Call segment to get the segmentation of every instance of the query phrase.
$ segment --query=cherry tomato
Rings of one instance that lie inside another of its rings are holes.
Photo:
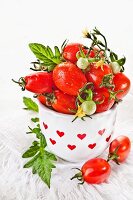
[[[78,60],[77,59],[76,55],[79,50],[80,52],[80,48],[85,52],[83,53],[87,53],[87,50],[85,49],[83,44],[77,43],[71,43],[67,45],[66,45],[64,49],[63,50],[63,56],[65,60],[70,61],[73,63],[74,63]]]
[[[37,99],[40,101],[38,102],[40,102],[45,105],[46,105],[47,101],[45,96],[43,95],[38,95]]]
[[[76,103],[76,97],[71,95],[66,94],[59,90],[55,90],[55,91],[52,92],[54,93],[48,94],[40,95],[37,97],[39,101],[43,104],[47,106],[52,106],[54,110],[56,110],[58,112],[68,114],[74,114],[74,111],[76,111],[76,106],[75,101]]]
[[[52,77],[52,73],[44,72],[40,72],[33,74],[29,75],[24,78],[25,84],[25,89],[34,93],[39,93],[52,92],[53,81]]]
[[[94,58],[97,54],[99,50],[98,48],[94,47],[93,50],[90,51],[89,57]],[[99,54],[99,55],[102,59],[104,56],[104,51],[100,51]]]
[[[74,64],[69,62],[63,62],[65,63],[61,63],[54,68],[53,73],[53,78],[54,82],[58,89],[59,89],[65,93],[69,94],[70,95],[77,95],[79,90],[80,89],[85,85],[87,81],[85,76],[83,72]]]
[[[73,177],[70,179],[77,178],[79,179],[77,180],[82,180],[84,183],[84,181],[91,184],[99,184],[105,182],[108,178],[110,174],[111,170],[111,168],[108,162],[105,160],[101,158],[93,158],[95,159],[88,160],[82,167],[79,173],[78,173]]]
[[[113,81],[113,82],[115,86],[114,91],[116,91],[116,92],[121,90],[121,92],[120,92],[115,96],[119,99],[121,99],[125,96],[126,96],[129,91],[131,83],[130,85],[130,81],[127,76],[126,76],[122,73],[118,73],[114,76]]]
[[[114,99],[110,99],[110,93],[108,89],[104,87],[100,88],[95,88],[93,92],[93,99],[96,103],[96,108],[97,106],[96,111],[96,113],[98,113],[106,111],[110,109],[113,105],[115,101]]]
[[[102,83],[104,76],[112,73],[112,71],[109,65],[107,64],[105,64],[101,67],[96,67],[96,66],[95,64],[91,64],[90,66],[90,70],[85,73],[87,74],[85,74],[88,81],[88,82],[92,82],[93,83],[95,87],[100,87],[100,86]]]
[[[109,149],[109,160],[112,160],[116,162],[117,164],[120,163],[124,162],[127,158],[129,154],[131,148],[131,144],[130,139],[126,136],[120,135],[122,136],[119,136],[111,142]]]
[[[75,96],[71,96],[62,92],[58,90],[55,90],[54,93],[55,98],[52,104],[52,106],[54,109],[55,110],[62,113],[69,114],[74,114],[74,111],[73,113],[74,109],[76,112],[76,105],[75,100],[76,102],[76,98]]]

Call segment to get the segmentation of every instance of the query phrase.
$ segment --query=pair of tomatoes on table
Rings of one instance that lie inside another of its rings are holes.
[[[99,184],[104,182],[107,181],[107,180],[111,173],[111,167],[109,161],[111,160],[118,164],[125,162],[129,154],[131,147],[131,143],[128,137],[126,136],[120,135],[122,136],[119,136],[111,142],[109,149],[109,152],[108,159],[106,160],[102,158],[94,158],[90,160],[89,160],[85,163],[84,164],[81,169],[75,168],[79,170],[79,172],[72,177],[71,180],[75,178],[82,182],[79,183],[81,184],[85,182],[92,184]]]

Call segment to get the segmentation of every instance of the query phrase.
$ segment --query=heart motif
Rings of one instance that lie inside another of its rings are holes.
[[[48,127],[48,125],[43,122],[43,125],[46,130]]]
[[[105,127],[103,130],[99,130],[98,133],[98,134],[102,136],[105,131]]]
[[[96,145],[96,143],[92,143],[94,144],[90,144],[87,146],[91,149],[93,149]]]
[[[51,139],[49,139],[52,144],[55,145],[56,143],[56,141],[50,138]]]
[[[111,137],[111,134],[110,136],[106,138],[106,142],[110,142],[109,141]]]
[[[86,137],[86,136],[85,132],[84,134],[78,134],[77,137],[82,140]]]
[[[76,147],[77,146],[73,145],[68,144],[67,146],[70,150],[74,150]]]
[[[56,133],[61,137],[64,136],[64,132],[58,131],[57,129]]]

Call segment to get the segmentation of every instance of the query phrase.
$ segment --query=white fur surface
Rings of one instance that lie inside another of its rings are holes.
[[[26,160],[21,158],[22,153],[27,149],[33,140],[33,135],[26,135],[27,127],[30,122],[30,118],[33,117],[33,114],[27,111],[19,110],[17,112],[11,113],[7,115],[4,112],[0,121],[0,200],[133,200],[133,151],[131,151],[130,155],[126,162],[118,166],[111,162],[112,172],[108,182],[98,185],[91,185],[85,184],[80,186],[76,180],[71,181],[70,179],[75,172],[76,171],[71,169],[74,167],[81,167],[81,164],[75,164],[66,162],[59,159],[57,163],[57,168],[53,170],[51,182],[51,186],[50,191],[47,187],[40,179],[37,175],[32,175],[31,169],[23,169],[23,165]],[[133,99],[132,95],[128,95],[124,100],[119,106],[115,131],[114,137],[121,134],[129,136],[133,143]],[[105,158],[108,156],[106,151],[102,156]]]

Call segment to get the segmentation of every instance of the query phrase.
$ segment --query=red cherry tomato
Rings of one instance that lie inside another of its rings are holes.
[[[70,95],[77,95],[79,90],[80,89],[85,85],[87,81],[85,76],[83,72],[77,66],[72,63],[68,62],[63,62],[65,63],[61,63],[54,68],[53,73],[53,78],[54,82],[58,89],[59,89],[65,93],[69,94]]]
[[[116,163],[120,163],[124,162],[127,158],[131,149],[131,144],[130,139],[126,136],[120,135],[122,136],[119,136],[111,142],[109,149],[109,160],[112,160],[116,162]]]
[[[93,92],[93,99],[96,103],[96,108],[97,106],[96,111],[96,113],[98,113],[106,111],[110,109],[113,105],[115,101],[114,99],[110,99],[110,93],[107,88],[103,87],[101,88],[95,88]]]
[[[25,89],[26,89],[31,92],[36,93],[44,93],[48,92],[46,93],[52,92],[53,81],[52,74],[53,73],[43,72],[39,72],[34,74],[29,75],[24,78],[25,84]]]
[[[81,171],[82,172],[80,172],[73,177],[72,176],[72,180],[74,178],[79,178],[77,179],[81,178],[84,183],[84,181],[91,184],[99,184],[105,182],[108,178],[110,174],[111,170],[111,168],[108,162],[105,160],[101,158],[95,158],[90,160],[89,160],[82,166]]]
[[[77,108],[76,107],[75,101],[76,103],[76,97],[71,95],[66,94],[59,90],[55,90],[53,93],[49,94],[39,95],[38,97],[37,97],[39,101],[43,104],[47,106],[52,106],[54,110],[61,113],[70,114],[74,114],[74,112]],[[48,95],[48,97],[46,96]]]
[[[37,99],[43,104],[44,104],[45,106],[47,101],[45,96],[43,95],[38,95]]]
[[[76,98],[75,96],[71,96],[62,92],[58,90],[55,90],[54,93],[55,99],[52,104],[53,109],[59,112],[67,114],[74,114],[73,110],[76,110],[76,103],[75,105]]]
[[[64,49],[63,50],[63,55],[64,59],[73,63],[74,63],[78,60],[77,59],[76,55],[79,50],[80,52],[80,48],[85,52],[83,53],[87,53],[87,51],[88,50],[84,49],[84,45],[79,43],[71,43],[67,45],[66,45]]]
[[[130,85],[130,81],[127,76],[126,76],[122,73],[118,73],[114,76],[113,81],[113,82],[115,86],[114,91],[116,91],[116,92],[120,90],[122,91],[120,92],[115,96],[119,99],[121,99],[125,96],[126,96],[129,91],[131,83]]]
[[[99,87],[102,83],[102,81],[105,75],[111,74],[112,72],[112,71],[109,65],[108,64],[104,64],[103,67],[97,67],[93,64],[91,65],[90,66],[90,70],[85,73],[87,74],[85,74],[88,81],[88,82],[92,82],[93,83],[95,87]]]

